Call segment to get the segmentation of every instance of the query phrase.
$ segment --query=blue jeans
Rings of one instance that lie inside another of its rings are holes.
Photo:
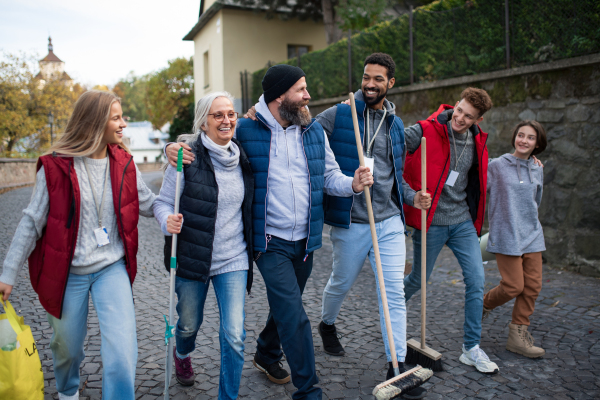
[[[260,334],[257,343],[257,353],[261,360],[268,364],[280,361],[283,355],[282,347],[291,370],[292,382],[298,390],[293,394],[292,399],[313,399],[320,400],[323,396],[320,388],[314,386],[318,381],[316,371],[311,327],[302,302],[302,294],[306,283],[312,271],[313,253],[310,253],[304,262],[306,239],[292,242],[271,235],[266,252],[258,259],[256,263],[265,282],[270,310],[266,326]]]
[[[481,335],[481,322],[483,309],[484,271],[480,247],[476,231],[471,220],[459,224],[444,226],[431,225],[427,233],[426,253],[427,261],[426,269],[427,273],[426,279],[428,280],[432,272],[436,259],[444,245],[448,246],[454,253],[462,269],[464,282],[466,286],[465,299],[464,346],[468,351],[480,343]],[[421,288],[421,231],[415,230],[413,235],[414,253],[414,263],[412,271],[404,280],[405,285],[406,301]]]
[[[63,303],[61,320],[47,314],[48,321],[53,329],[53,333],[50,345],[52,351],[57,390],[61,394],[71,396],[78,391],[80,380],[79,367],[84,358],[84,342],[87,332],[88,303],[90,293],[99,321],[101,337],[101,356],[103,365],[102,396],[104,400],[135,400],[134,385],[137,360],[137,347],[136,324],[132,292],[124,260],[122,259],[95,273],[84,275],[69,274]]]
[[[178,298],[176,309],[179,317],[175,332],[177,353],[187,355],[195,349],[196,336],[203,320],[203,311],[209,286],[211,281],[215,292],[220,316],[219,336],[221,359],[219,390],[219,399],[237,399],[244,361],[244,342],[246,335],[244,327],[244,311],[245,295],[248,270],[220,274],[213,276],[205,283],[176,276],[175,290]]]
[[[349,229],[330,227],[330,236],[333,247],[333,270],[323,293],[322,310],[322,321],[330,325],[334,323],[340,311],[343,302],[358,276],[364,263],[364,259],[368,256],[376,278],[377,290],[379,303],[380,325],[388,361],[392,362],[380,293],[370,229],[370,224],[351,223]],[[406,311],[404,293],[404,272],[406,251],[403,222],[398,214],[397,215],[375,224],[377,234],[382,267],[396,354],[399,362],[403,362],[406,355]]]

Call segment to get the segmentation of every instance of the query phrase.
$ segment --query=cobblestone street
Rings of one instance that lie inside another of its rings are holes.
[[[424,386],[429,390],[427,399],[457,399],[470,398],[493,399],[541,398],[552,399],[600,399],[600,280],[545,266],[542,291],[538,299],[529,329],[538,344],[546,350],[545,358],[532,360],[505,350],[513,302],[494,310],[483,326],[481,347],[500,368],[499,375],[487,376],[457,361],[461,353],[464,316],[464,286],[460,267],[449,249],[443,248],[428,286],[428,345],[443,354],[445,371],[438,373]],[[320,318],[322,293],[331,270],[331,246],[326,225],[323,248],[315,253],[314,268],[304,294],[304,304],[312,325],[318,374],[325,399],[373,399],[371,393],[374,386],[384,380],[387,368],[380,330],[374,275],[367,263],[345,302],[336,324],[346,351],[344,358],[325,355],[317,328]],[[163,314],[168,313],[168,278],[162,262],[164,238],[155,220],[140,217],[139,232],[138,274],[133,289],[135,300],[139,349],[136,386],[137,399],[162,399],[165,357]],[[246,298],[246,327],[247,333],[244,368],[239,399],[290,399],[295,389],[291,382],[282,386],[272,383],[252,365],[257,336],[266,321],[268,310],[264,282],[257,268],[251,297]],[[171,399],[217,399],[220,358],[218,336],[219,314],[212,288],[207,299],[203,323],[192,358],[196,376],[195,386],[183,387],[172,379]],[[10,299],[16,310],[32,328],[44,369],[46,399],[57,399],[49,340],[52,333],[44,311],[30,285],[27,267],[23,267]],[[97,316],[91,307],[90,311],[84,361],[81,367],[81,399],[101,399],[101,378],[100,335]],[[3,261],[17,225],[32,193],[32,187],[27,187],[0,194],[0,257]],[[408,337],[418,338],[420,334],[420,296],[416,295],[408,304]],[[487,291],[498,283],[500,278],[495,261],[485,265]],[[161,173],[144,173],[144,179],[158,193]],[[408,261],[412,260],[412,241],[407,239]]]

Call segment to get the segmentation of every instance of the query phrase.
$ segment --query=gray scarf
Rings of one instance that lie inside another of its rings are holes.
[[[208,151],[215,168],[228,171],[235,169],[239,165],[240,149],[233,141],[229,141],[226,145],[218,145],[213,141],[203,132],[200,134],[203,145]]]

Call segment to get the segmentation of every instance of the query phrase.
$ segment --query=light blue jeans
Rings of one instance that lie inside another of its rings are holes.
[[[137,360],[137,343],[135,314],[131,286],[125,266],[125,261],[121,259],[96,273],[85,275],[69,274],[63,304],[61,320],[47,314],[48,321],[53,329],[53,333],[50,345],[52,351],[57,390],[62,395],[73,396],[79,388],[80,378],[79,367],[84,358],[84,342],[87,332],[88,303],[90,293],[99,321],[101,337],[101,355],[103,367],[102,388],[102,399],[107,400],[135,400],[134,385]]]
[[[465,299],[464,346],[468,351],[480,343],[481,335],[481,324],[483,308],[484,272],[480,246],[475,228],[471,220],[459,224],[444,226],[431,225],[426,235],[426,254],[427,260],[426,271],[428,280],[433,270],[436,259],[444,245],[448,246],[454,253],[462,269],[464,282],[466,286]],[[421,231],[415,230],[413,235],[414,253],[414,264],[411,272],[404,280],[406,296],[406,301],[421,288]]]
[[[243,270],[214,275],[205,283],[176,276],[175,290],[178,298],[176,309],[179,317],[175,330],[176,346],[177,352],[182,355],[187,355],[195,349],[195,343],[198,331],[203,321],[203,311],[210,283],[212,281],[218,305],[220,317],[219,335],[221,358],[219,389],[218,399],[237,399],[244,361],[244,342],[246,335],[244,327],[244,308],[247,278],[248,270]]]
[[[323,292],[322,311],[322,320],[327,324],[333,324],[338,316],[343,302],[360,273],[366,257],[368,256],[376,278],[381,329],[388,362],[392,361],[388,340],[376,269],[375,255],[373,249],[370,228],[369,224],[352,223],[349,229],[330,227],[330,236],[333,246],[333,271]],[[406,251],[404,229],[401,217],[397,215],[375,224],[389,309],[396,354],[399,362],[403,362],[406,355],[406,311],[404,293],[404,272]]]

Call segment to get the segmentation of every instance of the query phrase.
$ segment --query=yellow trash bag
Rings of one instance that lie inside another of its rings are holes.
[[[24,318],[18,316],[9,301],[4,304],[0,296],[0,302],[4,307],[6,314],[0,315],[0,400],[44,400],[44,380],[39,355],[30,327],[24,324]]]

